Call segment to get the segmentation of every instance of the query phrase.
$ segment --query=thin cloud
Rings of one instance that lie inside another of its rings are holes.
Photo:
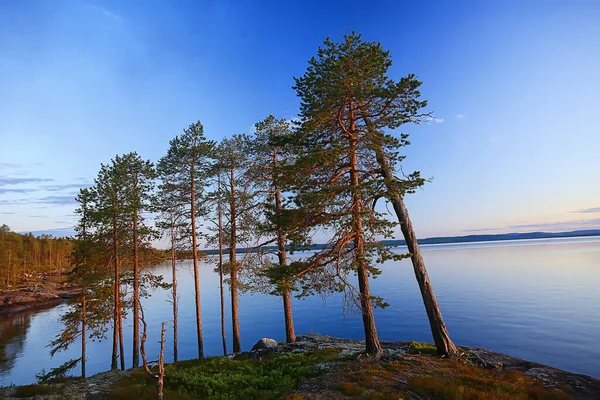
[[[471,229],[463,230],[463,232],[468,233],[483,232],[496,231],[500,229],[501,228],[481,228],[479,229]]]
[[[22,164],[14,163],[0,162],[0,168],[19,168],[23,166]]]
[[[0,178],[0,186],[15,185],[19,184],[34,183],[45,182],[49,182],[53,181],[53,179],[41,178],[19,178],[4,177]]]
[[[75,202],[75,196],[73,195],[67,195],[65,196],[48,196],[41,198],[37,201],[33,201],[34,203],[38,203],[56,205],[65,205],[74,204]]]
[[[0,188],[0,194],[15,193],[28,193],[36,191],[38,189],[12,188]]]
[[[590,208],[571,211],[573,213],[600,213],[600,207],[594,207]]]
[[[439,124],[444,122],[445,120],[442,118],[431,117],[425,120],[426,123],[434,123]]]
[[[116,22],[121,22],[124,18],[120,15],[103,7],[97,6],[99,5],[91,4],[87,3],[86,6],[91,9],[103,16]]]
[[[466,115],[462,114],[458,114],[454,117],[457,119],[462,120],[460,119],[465,119],[466,117]]]
[[[90,184],[74,183],[73,184],[69,184],[49,185],[44,185],[40,187],[43,189],[49,191],[58,191],[76,188],[74,189],[86,188],[91,186]]]
[[[600,229],[600,218],[596,218],[592,219],[581,220],[571,221],[562,221],[547,223],[526,224],[520,225],[516,225],[509,227],[512,229],[518,229],[556,231],[584,230],[589,229]]]
[[[14,215],[17,213],[13,212],[0,212],[0,215]]]

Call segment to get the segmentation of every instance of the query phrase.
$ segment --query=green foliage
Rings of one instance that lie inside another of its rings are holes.
[[[58,367],[50,369],[47,373],[44,368],[40,373],[36,374],[36,379],[39,384],[43,384],[47,383],[52,380],[58,378],[65,378],[68,372],[74,368],[81,361],[81,357],[77,359],[72,359],[67,361]]]
[[[437,354],[437,350],[435,346],[435,345],[427,343],[417,342],[412,341],[408,343],[410,350],[409,349],[410,354],[424,354],[435,355]]]
[[[222,357],[183,361],[166,366],[165,377],[165,394],[177,395],[192,398],[231,399],[276,399],[293,391],[304,381],[318,374],[314,367],[317,363],[329,361],[335,358],[340,350],[293,354],[259,360],[234,360]],[[125,393],[140,395],[143,399],[155,383],[140,376],[139,378],[127,378],[113,387],[113,396]]]

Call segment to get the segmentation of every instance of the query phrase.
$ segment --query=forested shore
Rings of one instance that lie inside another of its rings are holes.
[[[0,289],[6,289],[26,285],[28,281],[35,282],[46,274],[70,272],[72,265],[71,256],[74,240],[70,238],[57,238],[50,235],[42,235],[37,237],[30,233],[26,234],[21,234],[11,231],[7,225],[1,225],[0,230]]]

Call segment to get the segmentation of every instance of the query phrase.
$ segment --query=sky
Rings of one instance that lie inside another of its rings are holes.
[[[495,233],[600,229],[600,2],[592,0],[414,1],[152,1],[9,0],[0,2],[0,224],[6,224],[14,231],[44,231],[60,235],[69,233],[76,220],[74,198],[79,188],[91,185],[101,165],[117,155],[133,151],[154,162],[166,153],[169,140],[195,121],[202,120],[207,137],[217,140],[235,133],[250,132],[254,124],[271,114],[279,118],[295,118],[300,102],[291,86],[328,35],[337,41],[354,30],[363,34],[364,40],[381,42],[394,58],[389,74],[394,80],[413,72],[423,82],[421,92],[435,118],[421,125],[404,125],[398,132],[410,133],[411,145],[403,150],[407,157],[402,167],[405,172],[418,170],[432,181],[405,199],[419,237]]]

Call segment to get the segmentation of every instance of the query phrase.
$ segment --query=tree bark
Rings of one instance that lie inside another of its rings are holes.
[[[200,295],[199,272],[197,249],[196,224],[195,217],[196,219],[195,200],[195,169],[192,165],[190,172],[190,177],[191,189],[190,193],[191,209],[192,246],[194,271],[195,289],[195,298],[196,320],[198,348],[198,358],[204,358],[203,337],[201,315],[201,300]]]
[[[111,369],[118,369],[118,350],[119,328],[120,291],[120,276],[119,265],[117,219],[116,210],[113,213],[113,248],[114,270],[114,287],[113,292],[114,298],[113,321],[113,339]]]
[[[134,192],[134,200],[133,229],[133,295],[134,299],[133,314],[133,346],[132,364],[133,368],[139,367],[139,268],[138,245],[138,232],[137,221],[138,217],[137,204],[137,177],[136,175],[133,188]]]
[[[86,324],[87,320],[86,315],[87,310],[86,309],[86,293],[85,274],[85,270],[83,273],[82,302],[82,317],[81,340],[81,372],[82,378],[86,378]]]
[[[223,354],[227,356],[227,347],[225,323],[225,301],[223,277],[223,239],[222,218],[221,195],[221,168],[219,164],[218,177],[218,185],[217,192],[218,202],[217,206],[218,218],[218,236],[219,258],[219,275],[221,307],[221,332],[222,340]]]
[[[275,189],[275,205],[277,221],[277,233],[278,255],[278,261],[281,266],[287,265],[287,254],[285,246],[285,242],[286,240],[283,228],[280,224],[279,218],[281,217],[282,210],[281,193],[277,178],[275,175],[273,181]],[[284,282],[285,287],[282,293],[284,311],[284,315],[286,338],[286,343],[291,343],[296,341],[296,338],[293,319],[291,299],[291,293],[288,284],[290,282]],[[277,149],[275,149],[273,153],[273,174],[276,174],[275,170],[278,166],[277,157]]]
[[[229,259],[230,261],[230,287],[231,291],[232,325],[233,347],[233,352],[236,353],[241,352],[241,345],[239,319],[237,285],[237,264],[236,253],[237,237],[236,214],[235,183],[235,170],[232,166],[231,170],[230,183],[231,194],[230,201],[231,223],[231,238]]]
[[[119,313],[119,343],[120,349],[119,353],[120,359],[120,366],[122,371],[126,370],[125,369],[125,356],[124,345],[123,326],[122,311],[120,308]]]
[[[411,259],[416,279],[417,279],[428,318],[432,334],[438,355],[449,357],[459,353],[458,349],[451,340],[441,314],[425,265],[424,260],[420,251],[415,232],[402,196],[398,191],[391,183],[395,178],[382,148],[375,148],[376,156],[386,183],[389,199],[392,203],[394,210],[401,225],[401,229],[409,251],[411,254]]]
[[[364,241],[364,234],[362,222],[362,201],[358,193],[359,189],[358,164],[356,150],[356,138],[352,137],[350,140],[350,183],[353,188],[352,201],[352,221],[354,233],[355,259],[357,263],[357,271],[359,286],[361,311],[365,336],[366,353],[378,356],[382,351],[378,337],[375,323],[371,298],[365,254]],[[351,132],[355,131],[352,127]]]
[[[174,357],[174,362],[178,362],[178,317],[177,294],[177,284],[176,261],[176,237],[175,232],[173,212],[171,210],[171,251],[172,273],[172,285],[173,307],[173,335]]]

